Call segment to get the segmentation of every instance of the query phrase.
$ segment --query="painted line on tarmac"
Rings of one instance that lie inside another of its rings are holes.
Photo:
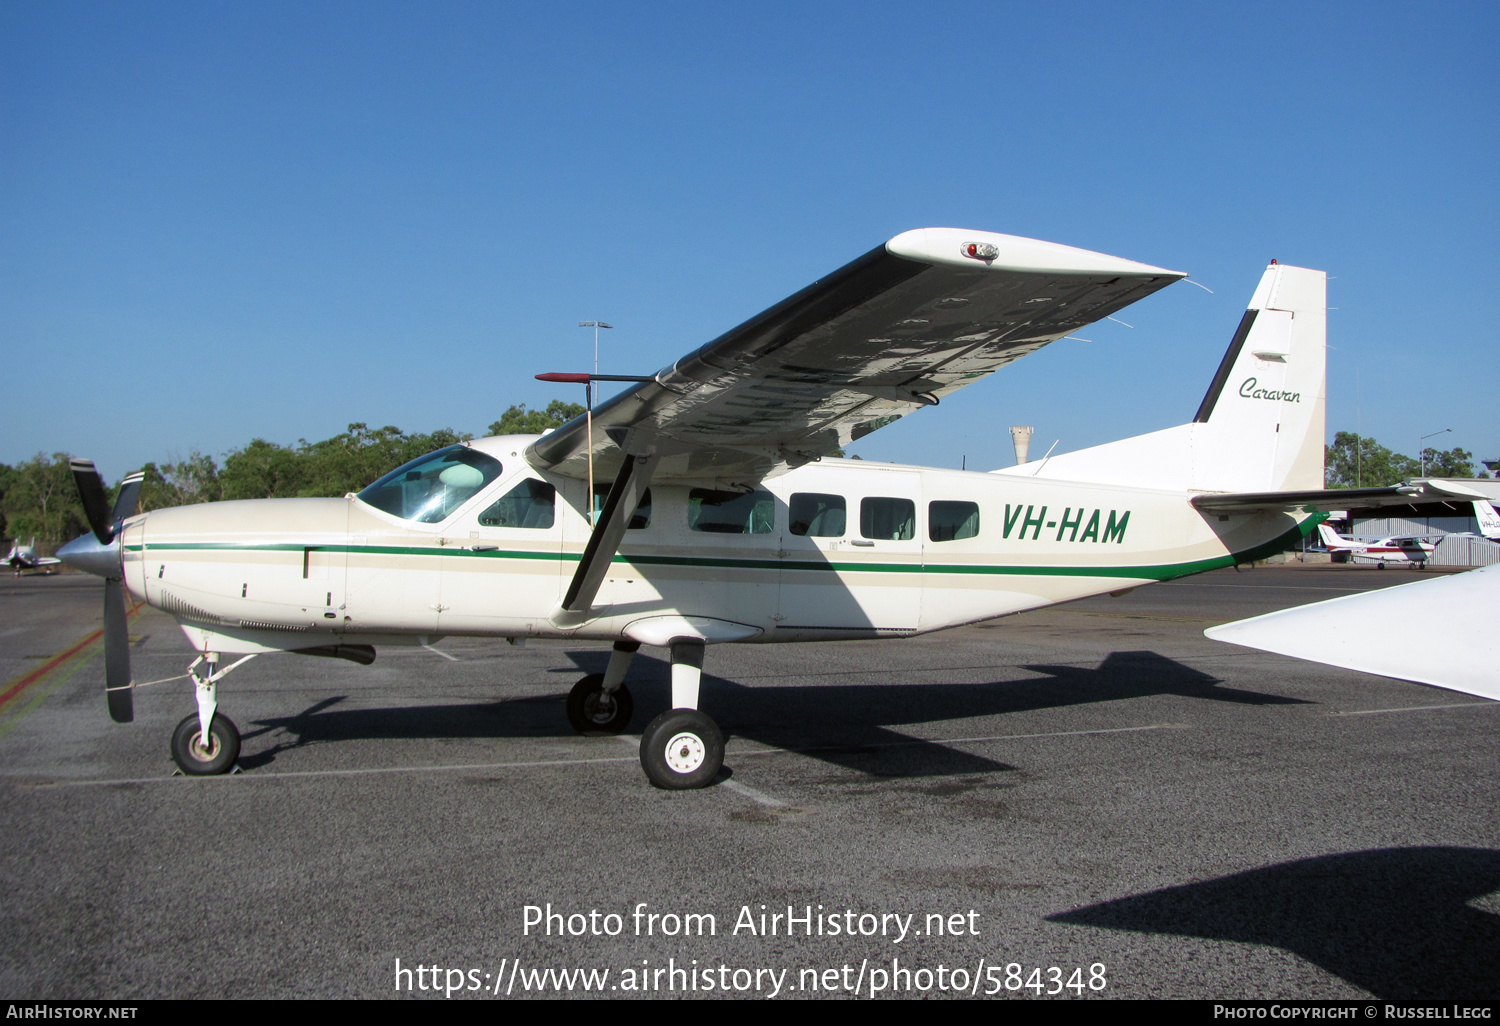
[[[1140,614],[1064,609],[1058,609],[1057,612],[1086,616],[1172,622],[1204,623],[1219,624],[1228,622],[1221,618],[1190,617],[1149,614]]]
[[[748,785],[730,778],[721,781],[713,786],[726,788],[765,806],[773,808],[792,808],[789,804],[764,793]],[[638,745],[638,739],[622,735],[616,735],[617,740],[632,746]],[[735,758],[741,755],[763,753],[756,752],[726,752],[726,758]]]
[[[618,763],[638,761],[632,757],[613,758],[523,761],[496,763],[364,768],[360,769],[273,772],[260,774],[244,772],[211,776],[190,777],[181,775],[77,781],[55,780],[30,782],[18,781],[18,785],[35,788],[106,786],[157,783],[219,782],[230,781],[269,781],[293,779],[366,776],[411,773],[434,773]]]
[[[774,808],[789,808],[788,804],[734,779],[722,780],[717,786],[729,789],[744,796],[761,805]]]
[[[60,687],[68,682],[81,670],[90,665],[102,650],[101,645],[89,649],[44,680],[27,690],[20,698],[28,699],[23,702],[19,701],[6,712],[0,712],[0,739],[4,737],[36,707],[44,701]]]
[[[54,656],[40,667],[9,682],[0,690],[0,710],[18,697],[24,690],[43,678],[65,662],[102,638],[104,631],[100,628],[95,630],[58,655]]]
[[[244,772],[217,776],[191,777],[183,776],[80,780],[15,781],[20,786],[36,788],[106,786],[157,783],[276,780],[367,776],[409,773],[432,773],[556,767],[638,762],[638,755],[600,758],[521,761],[493,763],[274,772],[260,774]],[[1164,723],[1119,728],[959,738],[918,739],[862,745],[818,746],[799,748],[771,748],[727,753],[728,758],[764,755],[813,753],[824,751],[863,750],[918,745],[983,742],[1113,734],[1168,729],[1185,729],[1191,725]],[[764,804],[782,806],[787,804],[731,779],[720,784]],[[629,737],[617,736],[618,740],[630,744],[636,743]]]
[[[103,638],[103,628],[98,628],[62,652],[54,656],[41,666],[0,686],[0,717],[6,718],[0,726],[1,738],[43,699],[95,657],[99,650],[93,647]],[[17,704],[28,691],[65,666],[65,671],[32,695],[31,700],[23,705]],[[137,605],[126,611],[127,624],[138,613],[142,606]]]
[[[1404,712],[1437,710],[1476,707],[1481,708],[1500,708],[1500,702],[1492,701],[1481,701],[1411,707],[1333,712],[1328,715],[1338,717],[1373,715]]]
[[[933,744],[937,745],[1051,738],[1074,736],[1085,736],[1173,729],[1188,729],[1190,724],[1162,723],[1127,727],[1040,733],[952,738],[922,738],[900,741],[865,744],[832,745],[788,748],[769,748],[734,753],[736,757],[743,756],[813,753],[828,751],[864,751],[873,749]]]

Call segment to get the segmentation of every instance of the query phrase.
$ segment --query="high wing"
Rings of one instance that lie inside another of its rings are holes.
[[[1365,509],[1422,502],[1449,501],[1469,501],[1485,498],[1482,493],[1447,480],[1424,480],[1401,485],[1377,488],[1335,489],[1249,493],[1205,493],[1192,497],[1191,502],[1197,509],[1212,513],[1244,513],[1270,511],[1293,512],[1327,512],[1335,510]]]
[[[1014,236],[947,228],[928,228],[903,233],[688,355],[594,410],[593,456],[596,475],[616,475],[629,456],[652,461],[651,475],[658,480],[713,482],[737,488],[822,457],[877,429],[1152,293],[1186,275],[1098,253]],[[588,428],[582,416],[538,440],[525,453],[534,467],[577,478],[588,475]]]

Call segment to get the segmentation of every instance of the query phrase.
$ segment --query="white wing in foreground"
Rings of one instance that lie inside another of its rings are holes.
[[[1209,628],[1203,633],[1212,639],[1355,670],[1424,683],[1500,701],[1500,634],[1496,630],[1496,614],[1500,609],[1500,564],[1454,575],[1306,605]]]

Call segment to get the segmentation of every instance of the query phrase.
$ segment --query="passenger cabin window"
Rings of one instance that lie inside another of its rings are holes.
[[[688,523],[691,530],[703,532],[729,534],[770,534],[774,526],[774,500],[769,492],[758,490],[748,493],[718,491],[705,489],[692,489],[689,494]]]
[[[872,497],[861,500],[860,515],[860,529],[862,538],[877,540],[909,540],[914,537],[915,503],[908,499],[883,497]]]
[[[524,479],[479,515],[478,522],[480,526],[491,527],[533,529],[548,529],[553,526],[555,515],[555,489],[553,485],[534,479]]]
[[[373,507],[403,519],[424,523],[436,523],[445,519],[483,488],[495,480],[503,470],[499,460],[465,445],[454,445],[410,461],[371,484],[357,494],[358,498]]]
[[[934,501],[929,504],[929,539],[934,542],[945,542],[973,538],[978,535],[980,521],[979,508],[976,503],[964,501]]]
[[[793,493],[789,503],[789,530],[792,535],[815,537],[842,537],[846,529],[846,504],[843,496],[814,493]]]
[[[651,489],[647,488],[644,492],[627,526],[627,530],[639,530],[647,528],[650,522],[652,503]],[[610,485],[596,485],[594,489],[593,513],[596,523],[604,507],[610,489]]]

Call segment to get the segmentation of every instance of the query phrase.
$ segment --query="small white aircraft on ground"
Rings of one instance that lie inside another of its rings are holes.
[[[1321,539],[1330,552],[1346,552],[1355,563],[1374,564],[1383,569],[1388,564],[1406,564],[1416,569],[1424,566],[1436,548],[1436,544],[1422,536],[1403,536],[1364,541],[1338,535],[1328,524],[1324,523],[1318,527]]]
[[[217,711],[217,685],[244,660],[278,650],[372,662],[379,644],[423,645],[446,635],[613,641],[607,672],[580,679],[566,702],[570,724],[584,735],[622,733],[633,715],[625,673],[641,644],[671,651],[671,708],[643,728],[640,761],[653,784],[674,789],[706,786],[719,772],[725,747],[718,726],[697,707],[706,645],[904,637],[1254,560],[1297,544],[1331,508],[1411,502],[1423,486],[1324,493],[1325,273],[1273,263],[1266,270],[1194,419],[1180,426],[987,474],[822,457],[1180,279],[1184,274],[1067,246],[978,231],[922,228],[896,237],[601,405],[548,435],[481,438],[419,458],[345,498],[256,500],[195,505],[130,516],[137,486],[123,487],[112,516],[92,462],[73,463],[93,531],[60,551],[63,560],[106,577],[106,694],[115,720],[133,716],[122,582],[135,597],[175,617],[199,654],[190,668],[198,706],[174,731],[172,754],[186,774],[227,773],[238,755],[239,731]],[[591,473],[612,484],[588,494]]]
[[[63,561],[53,557],[38,557],[35,552],[35,537],[33,536],[29,545],[23,547],[17,538],[3,562],[14,570],[15,576],[19,577],[22,571],[47,567],[59,564]],[[53,571],[44,571],[49,573]]]

